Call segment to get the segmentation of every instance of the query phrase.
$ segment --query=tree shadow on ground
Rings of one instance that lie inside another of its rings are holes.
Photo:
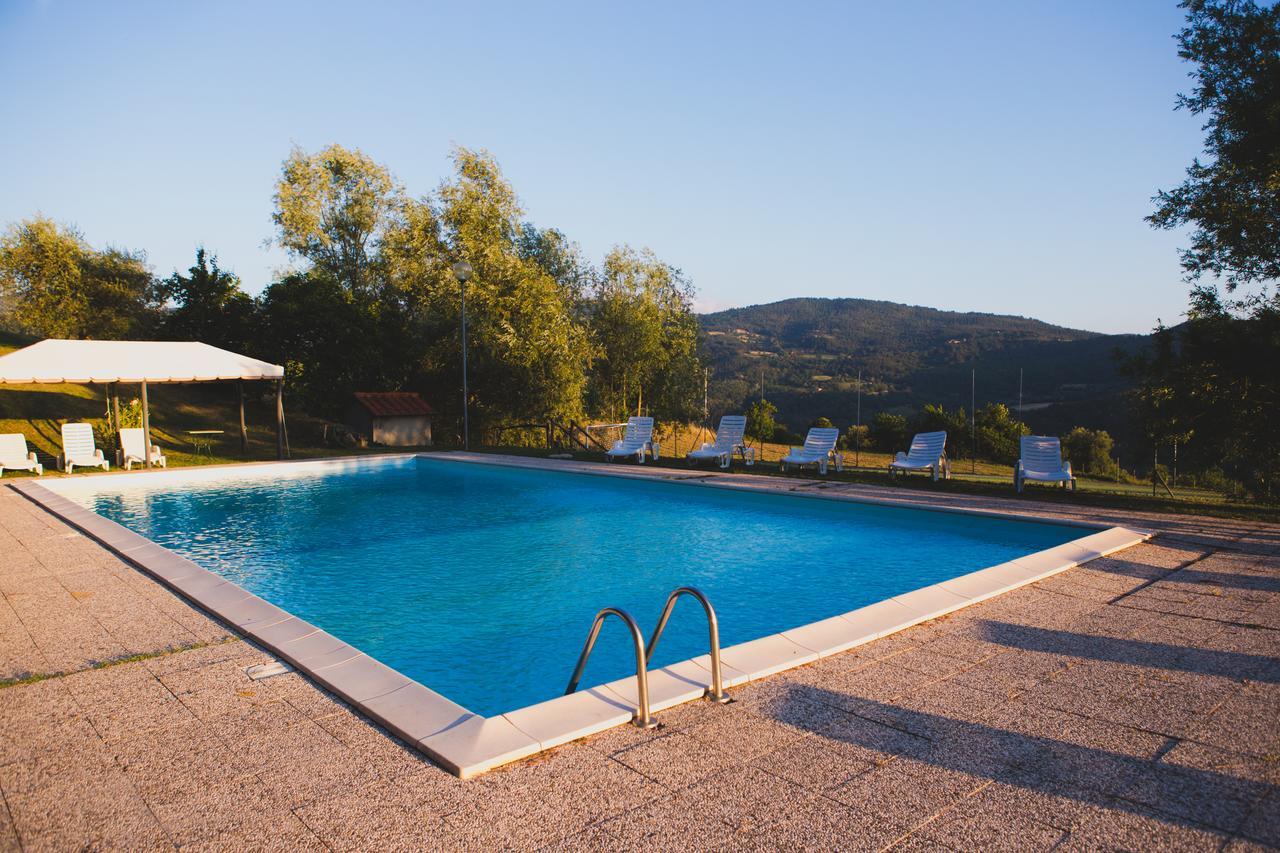
[[[987,620],[983,624],[982,635],[987,641],[1026,651],[1039,652],[1160,669],[1180,671],[1227,678],[1238,681],[1246,679],[1280,684],[1280,660],[1272,656],[1198,648],[1189,646],[1098,636]]]
[[[1142,580],[1166,580],[1171,583],[1176,583],[1228,587],[1251,591],[1280,592],[1280,577],[1272,576],[1259,571],[1256,575],[1196,568],[1198,564],[1193,561],[1184,568],[1166,568],[1110,557],[1088,563],[1087,570]]]
[[[1053,722],[1037,719],[1037,714],[1007,715],[998,722],[973,722],[870,700],[809,685],[796,685],[783,695],[769,716],[814,718],[813,703],[838,709],[848,716],[832,721],[829,716],[813,730],[817,736],[881,753],[888,752],[947,771],[1005,784],[1043,795],[1161,820],[1169,824],[1236,833],[1263,798],[1280,791],[1278,785],[1160,759],[1166,752],[1125,742],[1125,728],[1062,714]],[[1129,748],[1133,754],[1099,747],[1111,737],[1118,749]],[[927,775],[910,777],[909,784],[927,785]],[[1146,743],[1160,742],[1157,736],[1137,732]],[[892,761],[877,772],[898,773]],[[1274,844],[1280,839],[1259,839]]]

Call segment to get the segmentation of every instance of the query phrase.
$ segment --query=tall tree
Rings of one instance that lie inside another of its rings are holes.
[[[1191,246],[1182,251],[1182,264],[1189,278],[1198,279],[1206,273],[1223,278],[1229,291],[1242,284],[1280,279],[1280,4],[1264,8],[1251,0],[1185,0],[1181,5],[1188,10],[1187,25],[1177,36],[1180,57],[1196,64],[1190,75],[1195,82],[1192,92],[1178,95],[1177,107],[1206,117],[1205,162],[1197,158],[1187,170],[1187,179],[1175,189],[1158,193],[1156,210],[1148,219],[1155,227],[1169,229],[1192,224]]]
[[[253,340],[254,300],[240,288],[240,280],[236,275],[219,267],[217,257],[206,252],[205,247],[199,247],[196,254],[196,261],[185,276],[176,271],[157,285],[161,296],[169,305],[161,325],[160,334],[168,339],[201,341],[216,346],[237,350],[248,349]]]
[[[404,199],[402,190],[387,169],[359,151],[334,144],[313,155],[296,148],[284,162],[276,188],[273,220],[277,226],[280,245],[323,271],[360,298],[370,297],[378,282],[375,267],[382,237],[396,222]]]
[[[659,260],[653,252],[624,246],[615,248],[606,256],[589,308],[591,330],[598,352],[592,372],[591,399],[598,410],[616,417],[644,404],[661,419],[694,419],[701,413],[702,370],[697,320],[692,311],[693,286],[679,270]]]
[[[449,259],[465,259],[473,266],[474,276],[466,285],[474,401],[480,420],[513,417],[577,416],[582,410],[582,395],[590,349],[585,331],[575,318],[571,293],[536,260],[521,252],[524,212],[514,191],[489,153],[458,147],[453,154],[455,176],[438,188],[435,200],[442,244]],[[460,288],[450,275],[436,280],[431,300],[435,316],[456,319],[460,310]],[[447,372],[456,363],[457,337],[441,338],[434,354],[436,368]]]
[[[146,263],[145,254],[116,248],[93,250],[75,228],[61,227],[46,217],[37,217],[12,225],[0,241],[0,287],[13,315],[8,322],[26,332],[47,337],[72,338],[113,338],[147,336],[153,328],[157,301],[153,278]]]

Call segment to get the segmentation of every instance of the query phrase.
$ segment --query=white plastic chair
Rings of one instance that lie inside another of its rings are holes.
[[[843,470],[843,457],[835,450],[840,434],[839,428],[827,428],[815,427],[809,429],[803,448],[791,448],[788,455],[779,460],[781,470],[785,471],[788,464],[799,466],[807,464],[816,464],[823,475],[827,473],[829,462],[834,461],[835,470],[839,472]]]
[[[950,479],[950,467],[945,455],[946,431],[938,431],[916,434],[907,453],[898,452],[889,467],[889,473],[919,470],[930,470],[935,483],[940,477]]]
[[[135,462],[144,466],[146,462],[145,436],[142,428],[124,428],[119,431],[119,435],[124,466],[126,470],[131,470],[131,464]],[[151,464],[161,467],[167,467],[167,459],[161,452],[158,445],[153,444],[151,450]]]
[[[1076,490],[1076,479],[1073,474],[1070,462],[1062,459],[1060,442],[1057,437],[1043,436],[1022,436],[1020,443],[1020,458],[1015,471],[1015,485],[1017,492],[1022,493],[1026,481],[1031,480],[1069,484],[1072,490]]]
[[[43,475],[43,465],[37,461],[36,453],[28,450],[25,436],[20,433],[0,434],[0,477],[5,469],[33,471],[38,475]]]
[[[618,458],[635,456],[639,464],[644,464],[646,451],[654,461],[659,460],[660,444],[652,440],[654,425],[652,417],[630,417],[623,438],[615,443],[606,453],[606,458]]]
[[[100,467],[105,471],[109,470],[109,465],[101,450],[96,448],[91,425],[84,423],[66,423],[61,426],[62,444],[62,467],[68,473],[72,473],[75,466],[86,467]]]
[[[748,467],[754,465],[755,457],[755,449],[746,445],[744,440],[746,417],[741,415],[723,415],[716,433],[715,443],[703,443],[700,447],[689,452],[686,457],[691,465],[703,460],[715,459],[721,468],[729,468],[734,453],[739,453]]]

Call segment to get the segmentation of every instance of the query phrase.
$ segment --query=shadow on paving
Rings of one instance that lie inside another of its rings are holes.
[[[982,637],[990,642],[1026,651],[1047,653],[1161,669],[1180,671],[1227,678],[1239,681],[1248,680],[1280,683],[1280,661],[1270,656],[1127,639],[1113,638],[1001,622],[985,621],[983,625]]]
[[[1110,557],[1089,564],[1087,568],[1091,571],[1141,580],[1164,580],[1171,583],[1229,587],[1248,591],[1271,592],[1280,592],[1280,578],[1260,574],[1242,574],[1223,571],[1204,570],[1192,567],[1205,557],[1199,556],[1180,568],[1163,568]]]
[[[896,729],[899,756],[950,772],[1021,788],[1033,793],[1140,816],[1194,829],[1237,833],[1263,797],[1280,792],[1280,786],[1181,764],[1157,761],[1168,749],[1149,746],[1168,739],[1116,726],[1099,727],[1094,720],[1066,715],[1039,720],[1036,713],[1007,718],[1003,723],[972,722],[861,698],[817,687],[796,685],[782,699],[778,714],[804,714],[804,707],[819,703],[851,714],[847,721],[818,726],[816,736],[871,750],[884,750]],[[1098,746],[1109,739],[1120,749],[1130,746],[1135,755]],[[1139,737],[1138,745],[1125,741],[1126,732]],[[892,761],[879,772],[897,772]]]

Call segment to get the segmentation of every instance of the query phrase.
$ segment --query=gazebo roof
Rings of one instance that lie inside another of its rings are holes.
[[[68,340],[48,339],[0,357],[0,384],[99,383],[167,383],[202,382],[239,379],[250,380],[283,379],[284,367],[197,342],[88,340]]]

